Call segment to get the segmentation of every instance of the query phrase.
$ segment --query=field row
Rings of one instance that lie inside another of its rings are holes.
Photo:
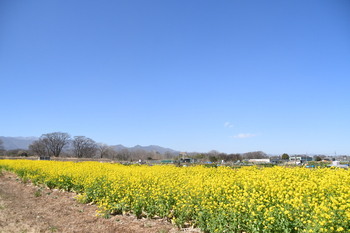
[[[30,180],[37,184],[44,184],[50,188],[58,188],[77,192],[79,200],[87,203],[94,202],[100,207],[100,214],[105,215],[127,213],[131,212],[139,217],[157,217],[167,218],[179,226],[193,225],[207,232],[349,232],[350,226],[350,170],[325,168],[319,169],[293,168],[278,167],[268,168],[247,167],[236,169],[226,167],[212,168],[206,168],[201,166],[189,167],[177,167],[169,165],[157,166],[128,166],[116,164],[93,162],[82,162],[78,163],[70,162],[11,160],[0,160],[0,167],[17,173],[23,180]]]

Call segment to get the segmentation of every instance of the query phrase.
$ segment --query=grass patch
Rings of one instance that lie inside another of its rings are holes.
[[[35,197],[39,197],[42,196],[42,189],[40,188],[36,190],[34,194]]]

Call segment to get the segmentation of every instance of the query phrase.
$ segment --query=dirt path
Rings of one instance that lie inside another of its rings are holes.
[[[132,233],[136,232],[155,233],[163,233],[167,232],[172,233],[180,232],[179,229],[162,219],[138,219],[133,216],[113,216],[108,219],[96,216],[96,206],[78,203],[74,198],[75,194],[67,192],[36,187],[29,183],[25,184],[20,181],[15,175],[4,171],[0,179],[0,233],[23,232],[29,233],[46,232],[113,232]],[[186,232],[199,232],[189,229],[185,229]]]

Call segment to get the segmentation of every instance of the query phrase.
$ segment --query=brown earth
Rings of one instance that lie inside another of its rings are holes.
[[[24,232],[28,233],[47,232],[109,232],[135,233],[133,232],[157,233],[196,232],[200,230],[191,228],[183,229],[179,229],[170,223],[163,219],[138,219],[134,216],[125,216],[119,215],[115,216],[111,216],[107,219],[96,215],[97,206],[78,203],[74,198],[75,194],[70,192],[65,192],[57,190],[52,190],[42,187],[35,186],[30,183],[24,183],[13,174],[4,171],[0,178],[0,233]]]

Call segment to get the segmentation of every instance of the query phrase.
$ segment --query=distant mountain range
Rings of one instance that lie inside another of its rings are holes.
[[[29,145],[33,143],[34,141],[40,139],[37,137],[8,137],[0,136],[0,141],[2,139],[5,150],[24,149],[28,149]],[[143,150],[149,152],[157,152],[161,154],[168,153],[166,152],[173,154],[177,154],[180,152],[175,150],[168,148],[161,147],[156,145],[144,146],[137,145],[133,147],[126,147],[120,144],[118,145],[111,146],[114,150],[119,151],[126,149],[130,151],[134,151]]]
[[[0,136],[0,140],[4,141],[3,142],[3,145],[5,150],[24,149],[28,149],[29,145],[33,143],[33,142],[39,138],[35,137],[8,137]]]
[[[149,152],[157,152],[161,154],[168,153],[174,154],[178,154],[181,152],[168,148],[161,147],[156,145],[144,146],[137,145],[133,147],[126,147],[122,145],[114,145],[116,146],[111,146],[114,150],[119,151],[124,150],[122,149],[127,149],[130,151],[136,151],[143,150]]]

